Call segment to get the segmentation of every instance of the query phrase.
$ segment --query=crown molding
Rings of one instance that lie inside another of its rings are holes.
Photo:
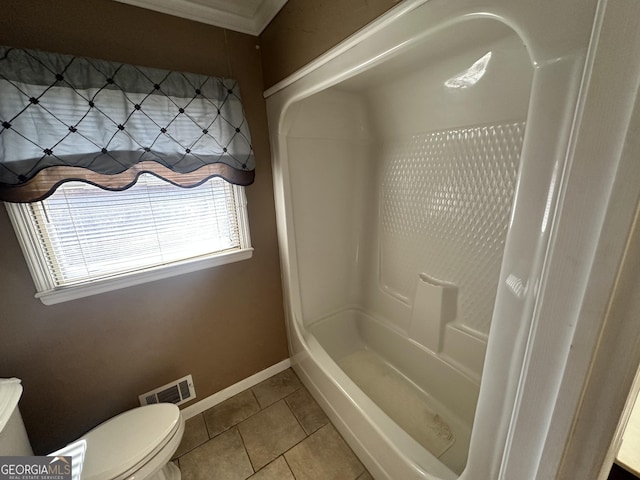
[[[248,34],[258,36],[288,0],[246,0],[242,2],[236,0],[116,0],[115,1],[167,14]]]

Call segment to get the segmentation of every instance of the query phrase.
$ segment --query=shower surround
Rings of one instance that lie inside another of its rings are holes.
[[[274,179],[290,350],[296,371],[376,478],[434,480],[496,478],[506,443],[528,336],[535,313],[549,241],[549,230],[570,135],[593,17],[582,15],[567,30],[562,23],[573,11],[497,0],[491,8],[476,12],[472,2],[407,1],[327,54],[266,92],[274,160]]]

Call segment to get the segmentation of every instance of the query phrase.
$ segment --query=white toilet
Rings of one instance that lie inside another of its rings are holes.
[[[177,406],[169,403],[162,403],[141,407],[122,413],[91,430],[75,442],[87,442],[81,476],[82,480],[140,480],[144,479],[157,480],[179,480],[181,476],[179,469],[170,460],[181,440],[184,432],[184,420]],[[0,379],[0,456],[11,455],[33,455],[18,407],[18,402],[22,392],[22,386],[19,379]]]

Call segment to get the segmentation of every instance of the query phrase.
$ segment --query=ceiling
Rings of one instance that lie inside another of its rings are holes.
[[[114,0],[116,1],[208,24],[257,36],[261,32],[284,5],[287,0]]]

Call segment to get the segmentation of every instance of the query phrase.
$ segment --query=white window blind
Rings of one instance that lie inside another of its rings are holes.
[[[135,186],[120,192],[107,191],[83,182],[69,182],[62,184],[48,199],[35,203],[10,205],[9,210],[15,227],[17,221],[22,224],[17,230],[26,256],[31,257],[30,266],[39,293],[76,286],[105,282],[137,273],[153,271],[166,267],[193,263],[199,260],[226,256],[231,253],[250,251],[250,245],[243,188],[231,184],[219,178],[213,178],[194,188],[180,188],[149,174],[142,174]]]

